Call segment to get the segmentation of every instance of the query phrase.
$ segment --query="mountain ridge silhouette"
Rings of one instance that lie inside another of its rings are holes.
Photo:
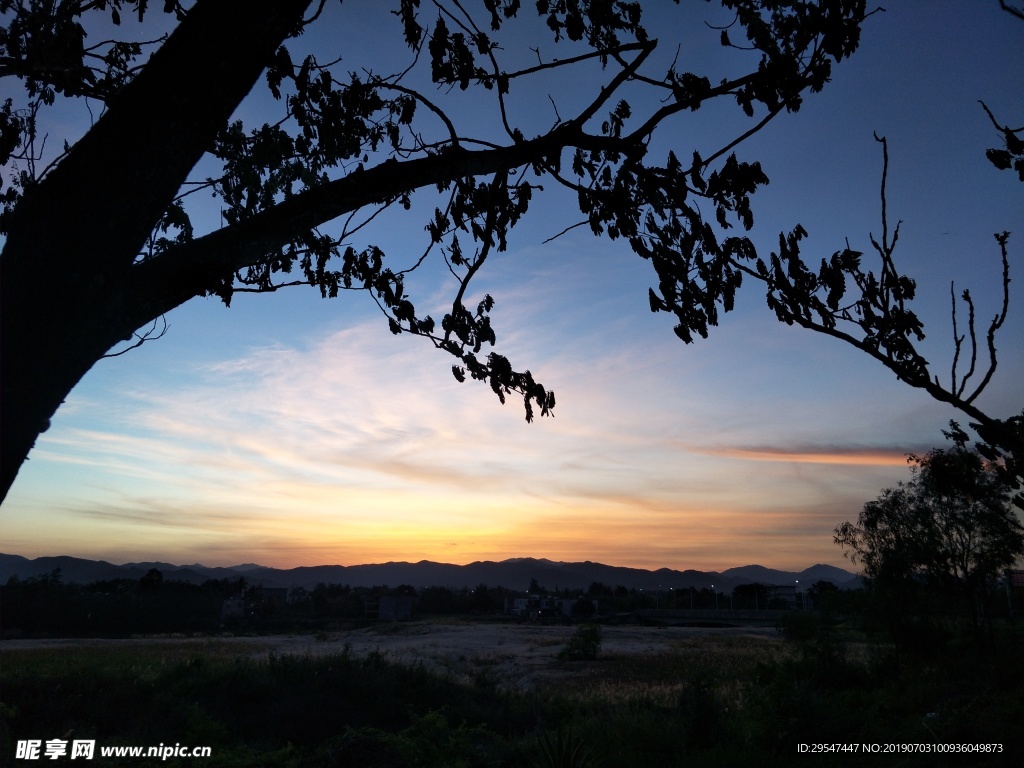
[[[245,579],[247,583],[269,587],[303,587],[310,589],[319,583],[345,584],[355,587],[410,585],[417,588],[440,586],[451,588],[473,588],[481,584],[526,591],[533,579],[546,589],[587,589],[594,581],[610,588],[622,586],[632,589],[667,591],[674,589],[712,588],[726,593],[737,585],[754,582],[774,585],[797,584],[801,590],[822,579],[842,588],[856,587],[861,579],[855,574],[832,565],[817,564],[798,572],[748,565],[710,572],[662,568],[654,570],[609,565],[591,561],[567,562],[525,557],[510,558],[502,561],[478,561],[462,565],[423,560],[415,563],[395,561],[375,564],[302,566],[288,569],[273,568],[252,563],[229,567],[208,567],[197,563],[182,566],[158,561],[117,564],[67,556],[27,558],[18,555],[0,554],[0,584],[6,583],[12,576],[23,579],[49,575],[59,568],[62,581],[82,584],[115,579],[138,579],[155,567],[166,580],[200,584],[209,579]]]

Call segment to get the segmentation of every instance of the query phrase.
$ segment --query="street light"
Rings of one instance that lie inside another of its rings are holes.
[[[718,601],[718,594],[713,584],[711,586],[714,592],[715,600],[715,608],[716,612],[719,608]]]

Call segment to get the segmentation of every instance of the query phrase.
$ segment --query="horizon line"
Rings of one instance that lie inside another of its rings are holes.
[[[181,569],[197,566],[202,568],[232,570],[242,567],[287,571],[303,568],[329,568],[333,567],[352,568],[394,565],[410,565],[431,564],[464,568],[475,564],[490,563],[500,564],[515,561],[530,560],[558,565],[589,564],[655,573],[661,569],[683,573],[688,571],[723,574],[727,571],[743,568],[762,568],[769,570],[792,573],[799,573],[820,566],[839,569],[855,576],[859,574],[846,568],[828,563],[819,562],[800,568],[767,566],[759,563],[747,563],[715,570],[706,570],[690,567],[685,568],[666,566],[652,568],[630,565],[616,565],[596,560],[554,560],[546,557],[512,556],[497,560],[479,559],[464,563],[449,562],[424,558],[416,561],[406,560],[389,560],[377,562],[364,562],[347,565],[339,563],[321,563],[314,565],[276,566],[250,562],[241,562],[230,565],[208,565],[198,562],[184,564],[158,559],[144,560],[130,560],[119,563],[105,558],[98,559],[69,554],[28,556],[12,553],[0,552],[0,556],[20,557],[29,561],[51,558],[68,558],[93,562],[104,562],[117,567],[151,564],[162,564]]]

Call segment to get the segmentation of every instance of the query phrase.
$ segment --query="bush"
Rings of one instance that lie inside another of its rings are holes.
[[[580,625],[557,656],[563,660],[591,660],[596,658],[600,650],[601,642],[601,629],[599,625],[591,623]]]
[[[785,614],[781,619],[779,626],[783,636],[788,641],[800,643],[810,642],[818,636],[820,621],[815,615],[805,611],[796,611]]]

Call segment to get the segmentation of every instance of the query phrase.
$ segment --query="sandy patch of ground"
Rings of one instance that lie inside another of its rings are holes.
[[[127,639],[7,640],[0,642],[0,652],[35,648],[109,647],[128,644],[195,644],[198,649],[213,643],[227,650],[236,645],[241,654],[265,656],[271,653],[283,655],[317,655],[339,653],[346,649],[357,657],[377,652],[389,660],[424,666],[458,680],[474,680],[485,674],[499,685],[524,690],[571,673],[557,658],[558,653],[575,630],[573,626],[502,623],[453,623],[415,621],[380,625],[318,635],[282,635],[255,637],[184,638],[180,637]],[[685,627],[612,626],[602,628],[602,654],[645,655],[676,651],[701,637],[741,637],[771,639],[779,637],[776,629],[761,627],[740,627],[718,628]]]

